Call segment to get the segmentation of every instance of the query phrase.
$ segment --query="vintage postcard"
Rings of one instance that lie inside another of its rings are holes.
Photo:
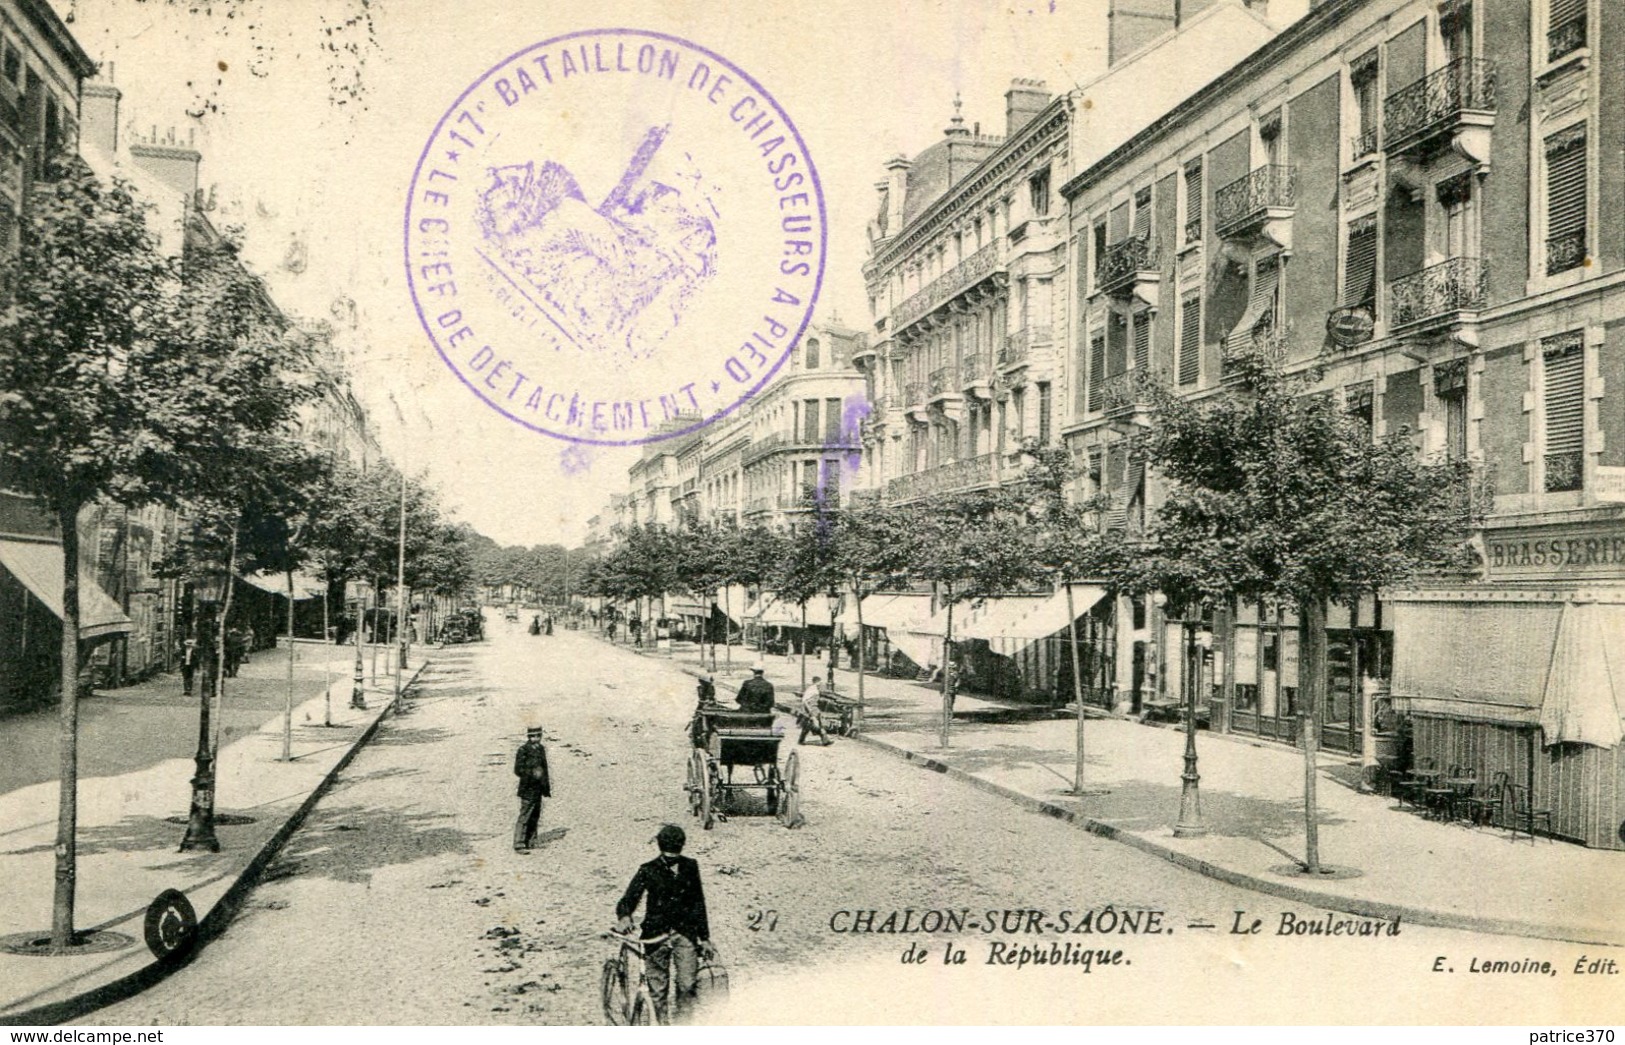
[[[1606,0],[1149,0],[455,3],[450,0],[0,0],[0,1023],[30,1026],[1165,1025],[1525,1025],[1564,1041],[1611,1042],[1625,1012],[1625,152],[1625,9]]]

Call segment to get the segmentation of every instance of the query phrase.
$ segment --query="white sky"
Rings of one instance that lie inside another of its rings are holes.
[[[873,186],[888,155],[917,152],[942,133],[955,91],[963,91],[965,120],[1001,132],[1004,93],[1012,76],[1043,78],[1054,90],[1087,78],[1105,66],[1105,0],[1048,0],[1042,3],[874,3],[870,0],[785,4],[729,2],[456,3],[439,0],[147,0],[53,0],[90,56],[114,64],[112,79],[124,92],[122,122],[144,134],[175,127],[204,153],[203,184],[217,189],[216,224],[244,227],[250,256],[282,305],[296,316],[357,319],[344,333],[355,355],[356,390],[381,427],[387,451],[412,471],[425,470],[454,512],[501,543],[577,542],[611,493],[622,491],[635,450],[574,447],[516,426],[474,398],[443,365],[420,328],[403,276],[401,228],[406,187],[431,128],[460,92],[496,62],[527,45],[570,31],[615,26],[670,32],[720,53],[757,78],[796,121],[819,168],[829,206],[831,251],[819,314],[863,327],[868,320],[861,275],[865,223],[877,205]]]

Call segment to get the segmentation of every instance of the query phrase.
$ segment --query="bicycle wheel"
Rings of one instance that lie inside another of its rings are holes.
[[[624,963],[618,957],[612,957],[605,960],[601,981],[601,998],[604,1015],[609,1024],[613,1026],[625,1026],[632,1017],[626,982],[626,971]]]
[[[659,1025],[663,1024],[655,1007],[653,997],[647,985],[643,984],[639,988],[637,995],[633,1000],[630,1015],[630,1024],[638,1026]]]

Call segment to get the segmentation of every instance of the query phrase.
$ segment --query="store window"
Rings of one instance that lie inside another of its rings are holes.
[[[1578,491],[1583,485],[1584,420],[1584,341],[1582,332],[1577,331],[1543,339],[1542,354],[1544,374],[1544,437],[1545,491],[1550,492]]]

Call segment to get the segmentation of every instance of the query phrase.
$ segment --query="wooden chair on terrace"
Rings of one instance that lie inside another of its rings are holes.
[[[1507,772],[1497,772],[1492,775],[1491,783],[1483,793],[1476,793],[1461,800],[1469,820],[1475,824],[1495,824],[1505,819],[1507,792],[1510,785],[1509,776]]]
[[[1535,835],[1534,826],[1536,820],[1542,821],[1545,826],[1545,831],[1550,841],[1552,832],[1551,810],[1547,808],[1533,808],[1531,792],[1526,785],[1512,784],[1511,788],[1513,799],[1513,808],[1510,821],[1511,839],[1515,841],[1520,828],[1529,835],[1533,844]]]

